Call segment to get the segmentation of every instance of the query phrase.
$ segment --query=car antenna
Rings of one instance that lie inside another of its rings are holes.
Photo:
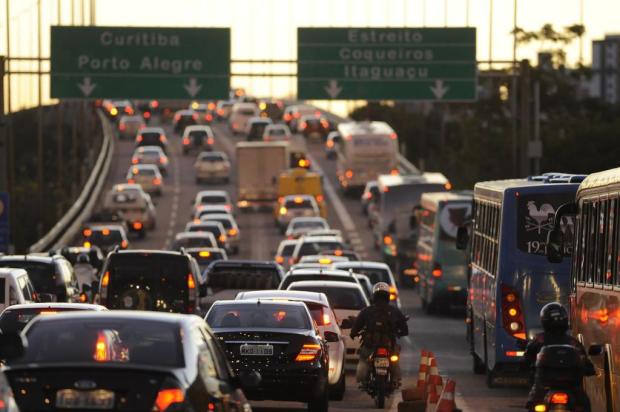
[[[260,305],[261,303],[260,298],[257,298],[257,305]]]

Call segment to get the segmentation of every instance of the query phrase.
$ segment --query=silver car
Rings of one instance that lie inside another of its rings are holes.
[[[221,180],[228,184],[230,177],[231,163],[228,157],[224,152],[216,151],[212,152],[201,152],[198,156],[194,164],[194,167],[196,175],[196,183],[201,183],[205,181],[216,180]]]
[[[139,164],[130,166],[126,178],[128,184],[139,184],[146,193],[154,193],[161,196],[163,192],[163,178],[157,166],[150,164]]]

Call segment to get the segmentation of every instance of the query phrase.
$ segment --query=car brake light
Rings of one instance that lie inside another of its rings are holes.
[[[180,114],[176,114],[174,117],[174,121],[178,122],[181,118],[181,115]]]
[[[165,135],[161,134],[160,134],[159,138],[160,142],[164,143],[166,142],[166,138]]]
[[[133,223],[133,228],[136,230],[141,230],[143,228],[143,224],[141,222],[137,221]]]
[[[326,326],[331,324],[331,318],[329,314],[324,312],[322,318],[323,322],[324,323],[322,324]]]
[[[128,246],[128,242],[126,240],[122,240],[121,244],[121,248],[124,249],[126,249]]]
[[[92,230],[90,229],[84,229],[83,231],[83,235],[86,237],[88,237],[92,235]]]
[[[153,180],[153,184],[158,185],[162,184],[161,183],[161,179],[157,178],[154,178]]]
[[[147,111],[145,111],[144,113],[143,111],[143,116],[145,119],[149,119],[151,117],[151,113]]]
[[[195,113],[192,114],[192,119],[195,121],[199,120],[198,119],[198,115]]]
[[[307,362],[315,360],[319,355],[322,347],[318,344],[304,344],[298,355],[296,357],[295,362]]]
[[[394,176],[398,176],[399,174],[399,170],[397,169],[392,169],[390,172],[391,175]]]
[[[138,143],[143,141],[143,137],[142,135],[138,135],[136,138],[136,139]]]
[[[178,388],[168,388],[159,390],[156,398],[154,411],[155,410],[158,412],[163,412],[167,410],[172,404],[180,403],[184,402],[185,398],[184,394],[182,390]]]
[[[375,352],[376,355],[379,356],[387,357],[388,356],[388,352],[387,348],[382,347],[378,347]]]
[[[210,136],[207,140],[207,144],[209,145],[213,145],[214,143],[214,139],[211,137]]]
[[[195,283],[193,276],[190,272],[187,276],[187,285],[189,290],[195,289],[196,286]]]
[[[233,228],[228,230],[228,235],[231,236],[236,236],[238,232],[236,229]]]
[[[389,235],[385,235],[383,238],[383,242],[385,245],[389,245],[393,244],[393,238]]]
[[[501,302],[503,327],[509,334],[515,338],[522,340],[526,339],[524,316],[521,307],[520,301],[516,292],[513,288],[504,284],[501,287],[502,300]]]
[[[127,181],[129,184],[134,184],[136,183],[135,179],[131,178],[128,178]]]
[[[300,128],[302,129],[306,129],[308,125],[307,126],[307,122],[303,122],[300,124]]]
[[[390,137],[392,140],[396,140],[397,139],[397,135],[396,133],[392,133],[391,132]]]
[[[221,234],[218,238],[218,240],[222,243],[226,242],[227,238],[228,237],[224,234]]]
[[[136,157],[132,157],[131,163],[133,164],[137,164],[139,163],[139,159]]]
[[[151,100],[151,107],[153,108],[157,108],[159,106],[159,102],[157,100],[153,100],[152,102]]]
[[[324,201],[324,196],[322,195],[317,195],[316,197],[316,201],[320,203]]]
[[[354,174],[352,170],[348,169],[350,170],[346,170],[345,175],[346,178],[350,179],[352,178]]]
[[[442,275],[442,271],[441,266],[439,263],[435,263],[431,273],[433,277],[438,278],[440,278]]]
[[[291,120],[291,115],[289,113],[285,113],[287,114],[284,114],[283,118],[285,122],[287,122]]]
[[[163,164],[164,163],[166,162],[166,157],[162,156],[160,156],[159,161],[159,162]]]
[[[205,120],[209,122],[211,122],[213,120],[213,116],[210,114],[206,114],[204,117]]]
[[[99,332],[95,345],[95,352],[93,356],[94,360],[98,362],[104,362],[108,360],[107,340],[105,335],[103,332]]]
[[[182,140],[182,144],[185,145],[189,145],[190,141],[191,140],[187,137],[184,137]]]
[[[557,392],[551,395],[550,402],[552,404],[567,404],[568,402],[568,393]]]
[[[276,262],[276,263],[280,264],[284,263],[284,257],[282,256],[276,256],[275,260]]]
[[[126,129],[126,125],[122,123],[119,126],[119,130],[122,131],[124,131]]]

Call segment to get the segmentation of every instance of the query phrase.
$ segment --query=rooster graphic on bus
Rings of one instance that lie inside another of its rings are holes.
[[[520,205],[521,222],[519,226],[519,248],[527,253],[544,255],[546,252],[546,244],[547,234],[552,230],[554,223],[556,209],[565,202],[559,201],[561,200],[538,195],[523,199]],[[566,239],[572,239],[573,229],[573,216],[566,216],[562,218],[561,229],[564,233]]]

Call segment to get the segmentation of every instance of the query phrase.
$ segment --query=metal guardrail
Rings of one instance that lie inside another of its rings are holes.
[[[399,171],[403,174],[421,174],[421,171],[401,154],[399,152],[398,157],[398,163]],[[330,122],[334,123],[338,123],[352,121],[351,119],[342,117],[317,107],[322,112],[323,112]]]
[[[103,130],[103,140],[102,147],[94,167],[79,196],[76,200],[73,205],[48,233],[29,248],[30,253],[44,252],[58,248],[67,245],[73,238],[90,216],[104,186],[109,170],[114,151],[114,133],[111,124],[105,117],[101,111],[97,111]]]

